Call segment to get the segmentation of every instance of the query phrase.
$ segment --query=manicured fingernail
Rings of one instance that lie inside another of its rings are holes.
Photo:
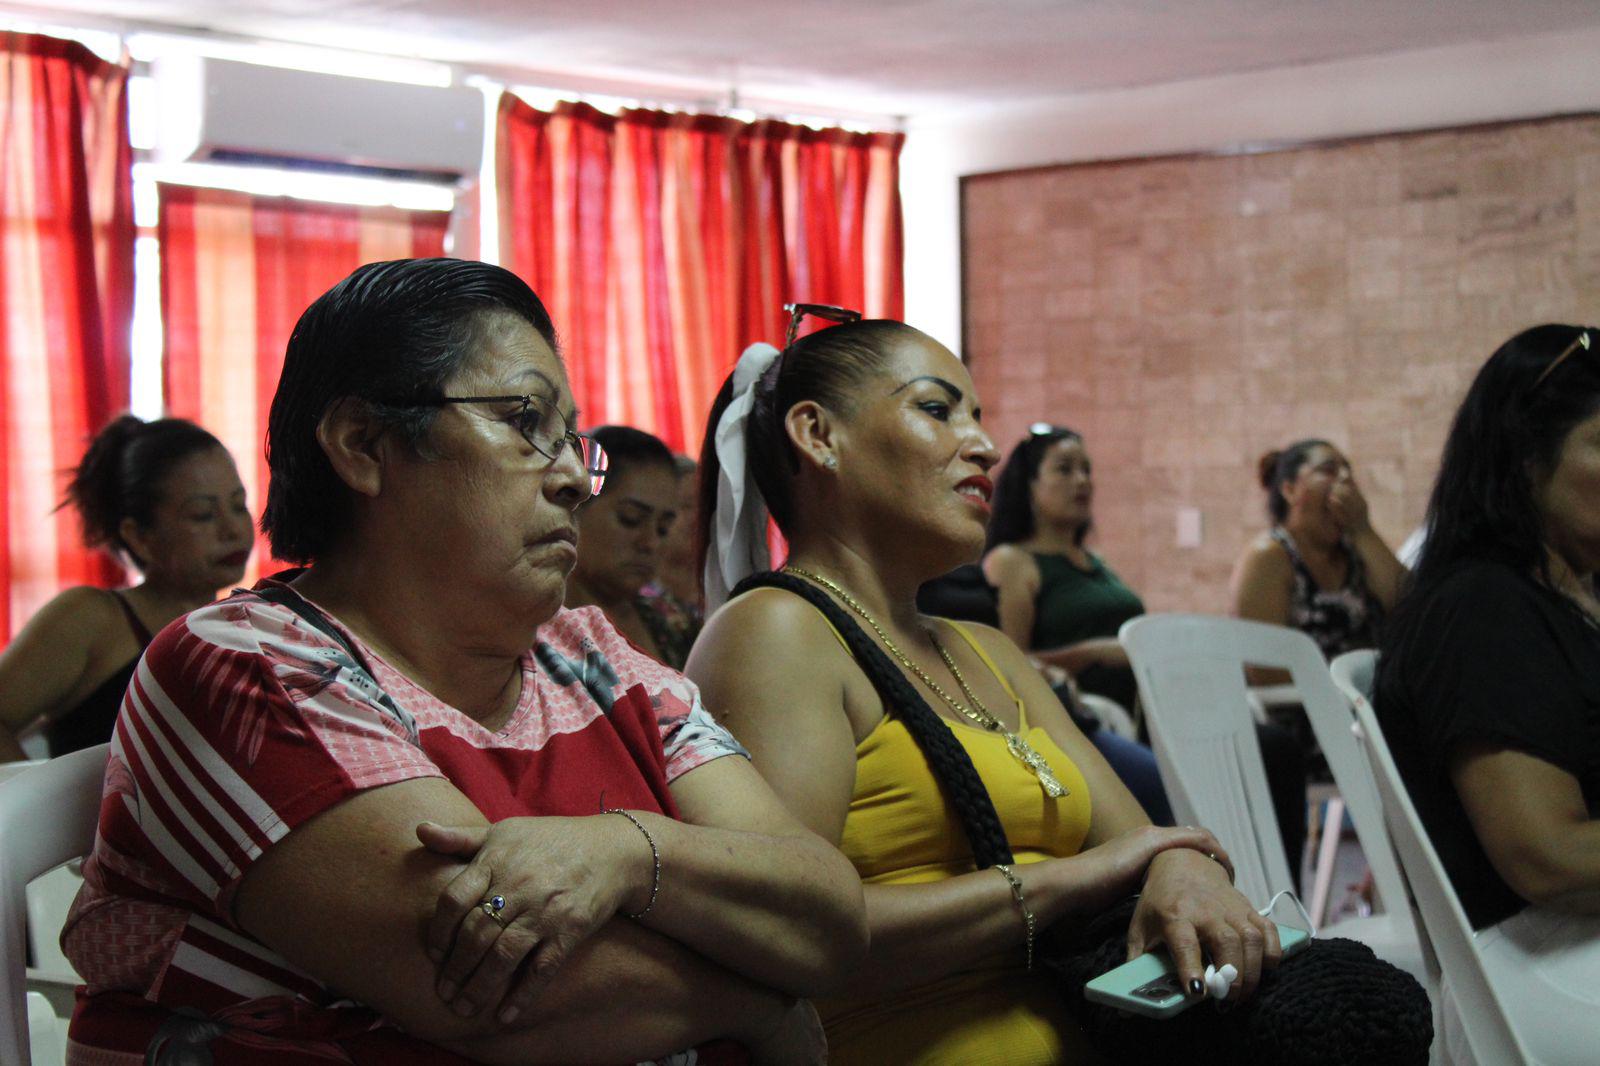
[[[454,983],[448,980],[445,980],[440,983],[438,990],[442,999],[448,1001],[454,998],[458,989]]]
[[[520,1012],[519,1008],[515,1006],[506,1006],[499,1014],[499,1020],[502,1025],[509,1025],[514,1021]]]
[[[465,998],[461,998],[453,1004],[454,1011],[459,1015],[464,1017],[472,1015],[476,1009],[474,1004],[469,1000]]]
[[[1201,980],[1197,978],[1193,978],[1189,983],[1189,988],[1190,994],[1196,996],[1201,995],[1204,991],[1204,986]]]

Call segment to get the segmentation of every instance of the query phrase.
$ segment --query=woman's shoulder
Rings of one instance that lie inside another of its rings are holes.
[[[127,626],[115,592],[94,586],[76,586],[64,590],[55,596],[36,612],[30,623],[60,635],[76,634],[80,639],[91,640],[119,625]]]
[[[988,582],[998,587],[1017,580],[1037,582],[1040,575],[1040,566],[1037,557],[1022,545],[1013,543],[998,545],[987,552],[980,563]]]
[[[1239,564],[1241,569],[1248,569],[1261,574],[1281,574],[1287,576],[1292,574],[1292,559],[1290,549],[1275,534],[1276,530],[1268,530],[1260,533],[1248,542],[1241,553]]]
[[[745,592],[724,604],[707,620],[700,639],[714,641],[731,640],[748,645],[761,645],[767,642],[824,637],[832,632],[832,627],[820,610],[798,594],[777,587],[758,587]]]
[[[712,678],[724,681],[735,673],[769,682],[780,677],[797,678],[802,672],[809,680],[823,682],[836,671],[842,677],[852,659],[842,647],[842,638],[827,617],[816,607],[797,594],[778,588],[754,588],[727,602],[710,617],[698,636],[686,670],[701,684]]]
[[[1473,558],[1456,564],[1425,588],[1416,590],[1420,606],[1433,611],[1466,609],[1488,621],[1507,620],[1503,612],[1534,611],[1542,613],[1562,607],[1558,595],[1536,581],[1531,574],[1525,574],[1502,562]]]

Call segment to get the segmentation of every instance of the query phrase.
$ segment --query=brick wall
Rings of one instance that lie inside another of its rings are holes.
[[[1471,376],[1498,344],[1522,327],[1546,321],[1600,322],[1600,117],[1581,117],[1379,138],[1261,154],[1072,165],[966,178],[962,191],[965,352],[997,442],[1007,452],[1032,421],[1049,420],[1083,432],[1096,467],[1096,548],[1156,610],[1225,611],[1229,572],[1243,545],[1265,526],[1264,502],[1253,472],[1260,453],[1302,436],[1327,437],[1349,453],[1381,534],[1395,547],[1421,519],[1447,425]],[[1201,546],[1176,547],[1177,511],[1185,506],[1203,512]]]

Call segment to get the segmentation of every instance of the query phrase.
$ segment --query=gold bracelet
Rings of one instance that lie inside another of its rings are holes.
[[[1034,964],[1034,948],[1036,929],[1036,919],[1026,902],[1022,885],[1011,866],[1004,864],[996,864],[993,868],[1003,876],[1008,884],[1015,903],[1021,914],[1025,930],[1026,958],[1026,968],[1031,971]]]
[[[661,883],[661,862],[657,846],[652,836],[642,823],[628,810],[614,808],[602,810],[602,814],[615,814],[623,816],[635,826],[644,836],[651,850],[653,863],[653,880],[650,894],[646,907],[635,913],[622,912],[624,916],[634,920],[641,919],[649,913],[655,904]]]

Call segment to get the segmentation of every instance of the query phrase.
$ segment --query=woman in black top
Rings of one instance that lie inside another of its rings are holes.
[[[1541,923],[1537,940],[1588,941],[1587,990],[1600,972],[1600,920],[1576,915],[1600,915],[1600,620],[1595,578],[1600,555],[1600,330],[1547,324],[1516,335],[1490,358],[1471,385],[1447,439],[1427,521],[1428,536],[1412,582],[1386,629],[1374,705],[1396,762],[1469,919],[1478,930],[1512,920]]]
[[[111,551],[139,570],[144,580],[134,588],[113,591],[85,586],[65,590],[40,609],[0,655],[0,762],[25,758],[15,737],[41,721],[52,757],[109,740],[122,698],[145,644],[172,619],[212,600],[217,590],[241,579],[253,539],[252,522],[234,463],[219,441],[204,429],[180,418],[148,422],[127,414],[112,421],[92,441],[69,484],[67,501],[80,512],[86,545]]]

